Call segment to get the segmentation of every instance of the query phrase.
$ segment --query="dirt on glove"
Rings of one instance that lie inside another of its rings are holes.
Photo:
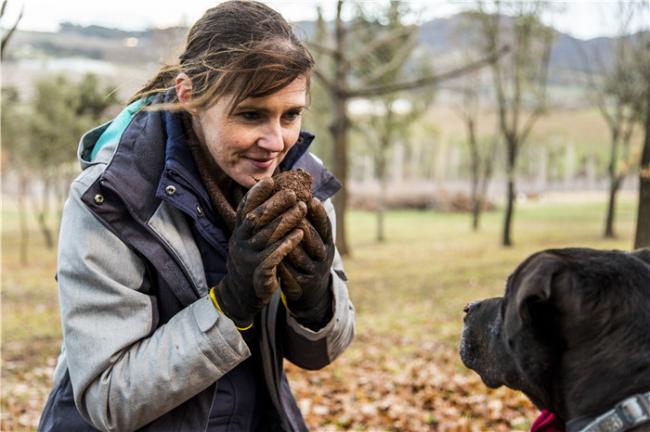
[[[312,178],[310,174],[301,169],[289,170],[273,176],[274,184],[274,194],[285,189],[294,191],[299,201],[307,203],[311,200],[312,196],[311,190]]]

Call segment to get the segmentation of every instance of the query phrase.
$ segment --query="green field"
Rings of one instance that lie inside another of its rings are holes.
[[[501,430],[526,429],[536,413],[524,397],[505,389],[488,391],[473,373],[464,369],[456,353],[462,322],[462,307],[470,301],[502,294],[505,278],[531,252],[551,247],[580,246],[627,249],[631,248],[636,214],[635,194],[623,194],[618,208],[616,241],[601,239],[606,199],[582,200],[577,194],[573,197],[520,204],[515,217],[513,234],[515,246],[506,250],[499,245],[502,214],[498,212],[485,214],[480,232],[471,232],[469,215],[406,211],[388,212],[386,221],[387,239],[381,244],[374,242],[375,220],[372,213],[352,212],[349,216],[349,238],[353,254],[345,260],[351,295],[357,310],[357,334],[354,343],[342,357],[323,371],[305,372],[287,364],[292,385],[309,424],[315,430]],[[21,266],[18,255],[18,215],[10,208],[4,208],[2,238],[2,423],[1,430],[32,430],[36,424],[49,389],[52,371],[60,345],[60,326],[54,277],[56,253],[46,249],[34,223],[30,235],[29,265]]]

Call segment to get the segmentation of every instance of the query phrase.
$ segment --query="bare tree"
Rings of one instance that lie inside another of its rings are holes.
[[[110,87],[100,88],[100,80],[92,74],[86,74],[79,83],[74,83],[62,75],[46,78],[36,83],[36,91],[31,103],[31,115],[26,119],[22,120],[28,124],[29,146],[28,163],[39,175],[41,181],[40,196],[35,203],[35,211],[39,227],[48,247],[53,248],[55,238],[49,223],[50,216],[53,212],[58,216],[57,223],[61,215],[60,201],[52,212],[51,195],[62,195],[62,190],[66,189],[74,171],[70,169],[70,162],[74,160],[76,143],[83,132],[99,122],[107,108],[116,102],[116,96]]]
[[[79,98],[76,86],[62,75],[49,78],[44,78],[36,83],[35,94],[31,102],[31,115],[27,120],[29,129],[30,147],[28,162],[41,179],[39,197],[34,201],[35,213],[39,227],[48,248],[54,248],[55,238],[48,221],[51,215],[51,197],[56,179],[57,170],[60,165],[74,159],[74,145],[82,131],[88,124],[81,125],[76,111]]]
[[[28,114],[23,111],[25,107],[20,102],[19,93],[17,89],[13,87],[2,88],[0,129],[2,134],[1,138],[2,146],[3,166],[10,166],[13,171],[17,173],[18,186],[17,203],[20,239],[19,244],[19,253],[22,266],[28,264],[28,251],[29,235],[27,202],[29,195],[31,173],[26,163],[29,151],[26,126],[23,119]],[[6,175],[7,170],[2,168],[2,176]]]
[[[634,248],[650,247],[650,1],[645,0],[640,6],[638,12],[639,16],[644,17],[646,25],[644,31],[638,33],[638,39],[635,49],[637,80],[640,86],[640,92],[641,96],[638,100],[637,109],[643,121],[644,135],[644,140],[639,167],[639,179],[640,185],[639,192],[638,209]]]
[[[457,87],[450,87],[460,96],[453,108],[455,112],[464,124],[466,135],[466,141],[469,152],[470,178],[470,199],[472,228],[475,232],[479,229],[481,213],[486,204],[487,190],[493,171],[497,139],[479,139],[477,128],[480,117],[485,110],[485,89],[489,88],[485,81],[485,75],[480,70],[466,75],[460,80]],[[478,56],[473,43],[463,43],[463,39],[473,32],[472,18],[468,19],[468,15],[462,15],[453,31],[453,36],[459,45],[467,47],[462,49],[462,54],[466,62]]]
[[[348,107],[349,101],[354,98],[364,98],[384,95],[401,91],[417,89],[426,86],[438,84],[442,81],[460,76],[496,61],[507,50],[496,48],[481,59],[473,63],[435,75],[431,75],[408,81],[385,84],[372,84],[353,72],[363,58],[391,41],[404,30],[390,30],[377,34],[373,42],[366,45],[360,52],[352,50],[348,34],[353,30],[354,21],[345,23],[342,17],[344,0],[338,0],[337,5],[332,42],[326,41],[312,42],[311,47],[318,52],[331,58],[331,70],[317,69],[315,75],[326,89],[332,103],[332,117],[329,129],[332,136],[334,145],[333,172],[343,184],[343,188],[334,198],[338,221],[336,229],[337,246],[343,255],[350,252],[347,242],[345,216],[347,205],[348,135],[351,123]],[[377,80],[381,78],[380,73],[374,72]],[[390,66],[385,66],[386,73],[390,72]],[[356,78],[353,85],[352,76]]]
[[[518,156],[537,120],[546,112],[546,94],[549,58],[555,32],[541,23],[540,16],[548,7],[547,3],[542,1],[512,2],[492,2],[493,10],[488,10],[486,3],[478,1],[476,12],[470,12],[469,17],[474,19],[479,23],[480,38],[476,46],[481,46],[484,52],[492,52],[505,41],[511,48],[512,54],[491,65],[497,104],[500,133],[506,146],[507,197],[503,229],[502,245],[509,246],[513,244],[511,233],[516,194],[516,172]]]
[[[360,50],[373,44],[378,33],[389,32],[395,36],[362,58],[356,71],[366,85],[389,85],[403,79],[415,69],[420,76],[431,75],[430,60],[413,54],[417,46],[418,26],[404,24],[404,17],[411,12],[409,4],[393,0],[388,3],[385,10],[378,10],[375,4],[371,13],[360,7],[356,19],[362,23],[356,35]],[[409,126],[425,112],[433,98],[433,91],[421,92],[409,92],[391,93],[375,97],[371,99],[378,112],[371,113],[368,124],[371,134],[375,138],[370,140],[376,168],[376,176],[379,181],[380,189],[377,204],[377,223],[376,240],[382,242],[385,238],[385,215],[388,186],[388,170],[389,154],[396,140],[400,138],[405,142]],[[397,108],[401,101],[409,107],[401,112]]]
[[[7,46],[23,16],[24,8],[24,4],[16,20],[6,33],[2,35],[0,45],[0,61],[4,59],[6,52]],[[3,0],[2,5],[0,8],[0,18],[1,20],[4,16],[8,4],[8,0]]]
[[[597,107],[609,130],[610,138],[610,147],[608,167],[609,189],[604,231],[604,237],[609,238],[615,237],[615,222],[617,195],[633,163],[630,156],[630,142],[635,125],[639,118],[639,114],[635,107],[639,96],[638,91],[638,84],[634,78],[635,70],[634,66],[635,62],[632,37],[630,30],[630,23],[634,14],[634,8],[624,3],[619,3],[618,14],[618,35],[613,43],[615,55],[613,60],[606,61],[599,57],[598,53],[580,52],[587,63],[595,65],[595,71],[588,75],[588,90],[592,101]]]
[[[640,164],[639,177],[640,183],[638,209],[634,247],[637,248],[646,247],[650,247],[650,91],[647,91],[645,106],[645,119],[644,123],[645,135],[644,142]],[[650,80],[650,76],[648,76],[647,80]]]
[[[478,73],[468,74],[459,90],[461,97],[454,110],[464,124],[470,160],[470,201],[472,220],[472,228],[475,232],[479,229],[481,213],[486,204],[488,185],[493,173],[494,161],[497,139],[480,140],[477,131],[481,110],[481,91],[482,83]]]

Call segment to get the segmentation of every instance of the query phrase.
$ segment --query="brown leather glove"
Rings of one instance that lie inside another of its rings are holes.
[[[303,324],[313,329],[318,329],[331,319],[333,294],[330,288],[331,278],[330,271],[335,251],[331,225],[325,209],[320,201],[316,198],[312,198],[309,203],[307,217],[301,221],[299,227],[304,234],[301,244],[288,254],[286,259],[278,267],[278,271],[282,284],[282,291],[286,300],[286,305],[290,313]]]
[[[265,178],[257,183],[245,196],[238,207],[234,231],[229,242],[229,250],[226,264],[227,273],[223,280],[215,287],[214,293],[221,311],[236,323],[237,328],[244,329],[251,325],[256,314],[267,304],[279,285],[276,275],[276,268],[286,255],[298,245],[303,237],[303,230],[296,228],[307,212],[307,207],[304,202],[298,201],[293,191],[283,190],[273,194],[274,181],[270,178]]]

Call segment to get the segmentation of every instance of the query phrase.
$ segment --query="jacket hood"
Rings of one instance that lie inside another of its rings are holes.
[[[134,117],[144,106],[150,102],[152,98],[147,98],[135,101],[122,110],[114,119],[88,131],[82,136],[78,147],[77,156],[82,170],[96,163],[105,163],[109,161],[116,148],[120,141],[122,134],[130,124]]]

